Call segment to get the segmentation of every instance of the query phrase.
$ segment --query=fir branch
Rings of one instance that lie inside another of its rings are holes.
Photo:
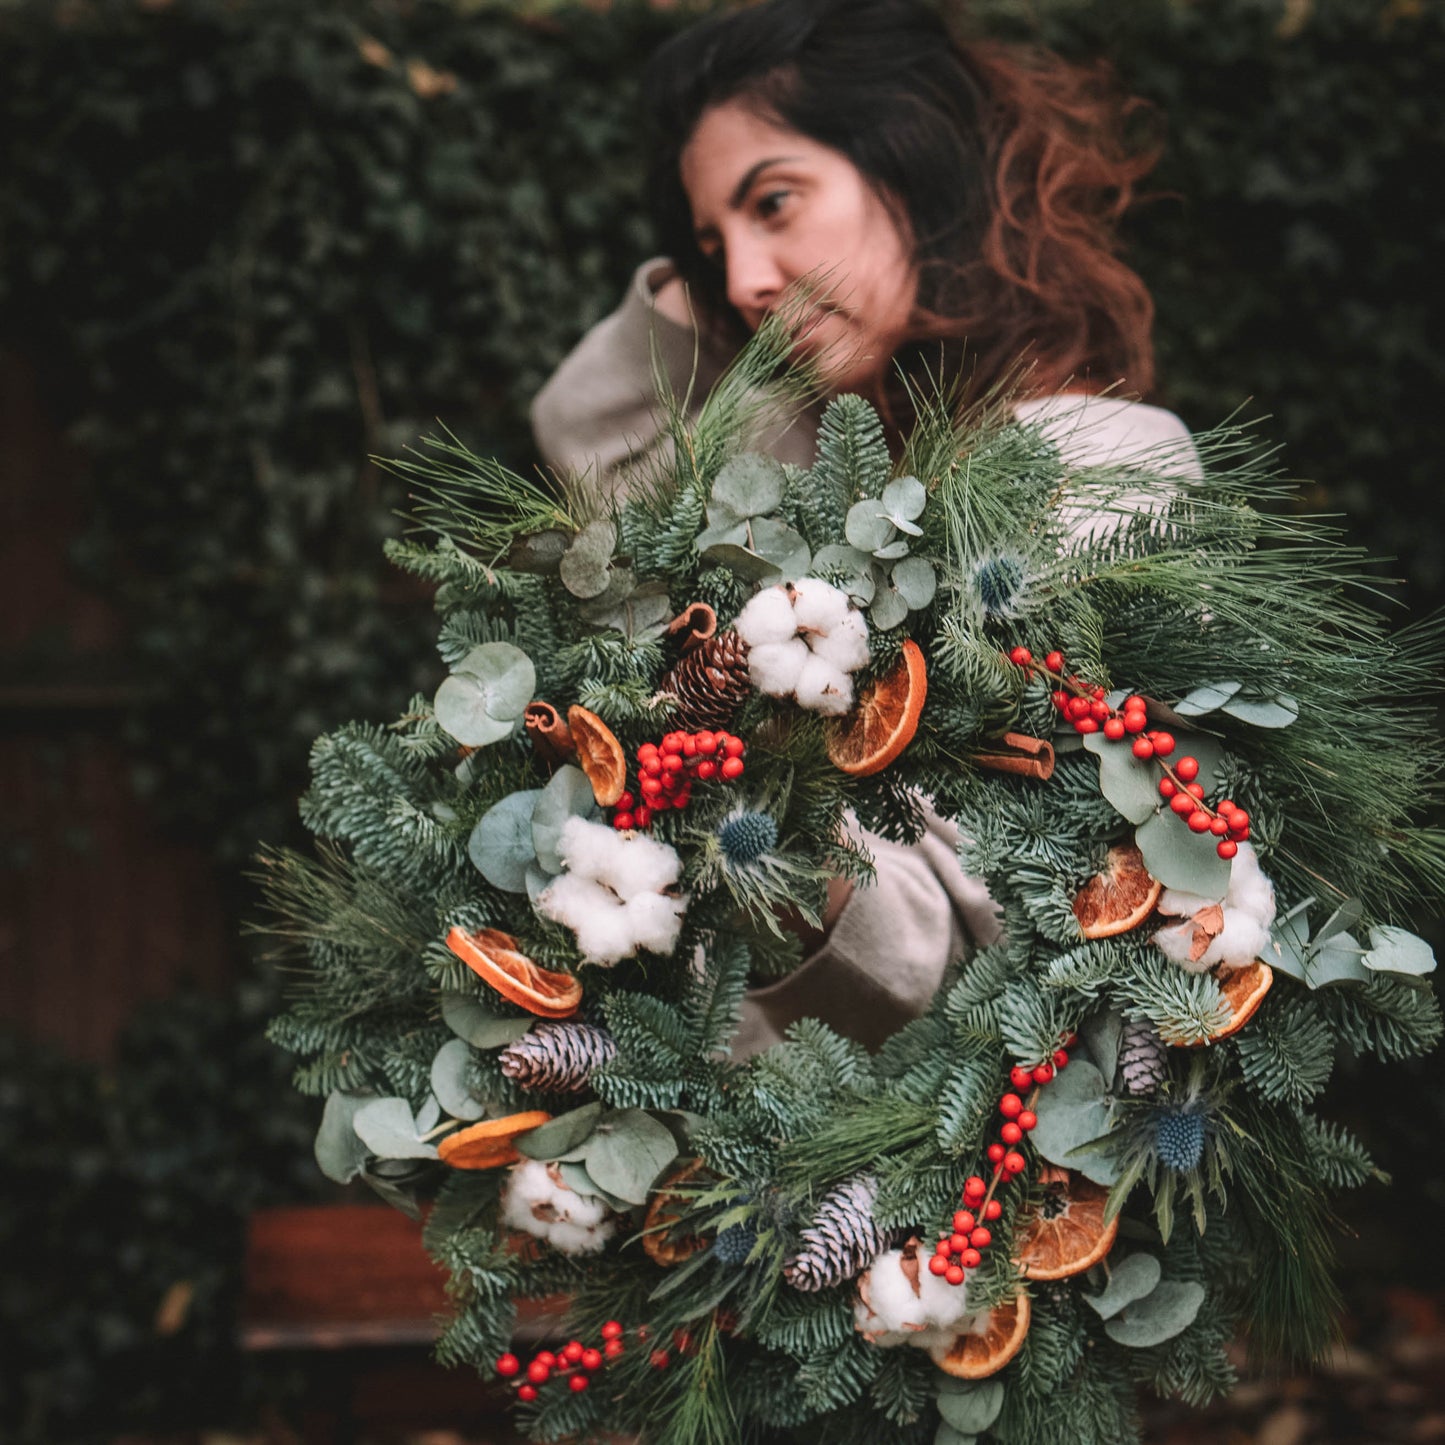
[[[1238,1035],[1236,1044],[1245,1081],[1265,1099],[1301,1107],[1313,1100],[1324,1087],[1333,1069],[1336,1038],[1321,1010],[1308,998],[1268,999],[1248,1027]]]

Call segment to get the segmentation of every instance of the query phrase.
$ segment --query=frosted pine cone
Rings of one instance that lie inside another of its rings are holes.
[[[1132,1019],[1125,1022],[1120,1047],[1119,1059],[1125,1093],[1135,1097],[1151,1096],[1167,1075],[1167,1047],[1153,1024],[1148,1019]]]
[[[748,672],[748,645],[736,631],[730,630],[700,643],[679,660],[661,682],[660,691],[674,695],[679,699],[674,721],[679,728],[692,731],[725,727],[751,689]]]
[[[871,1176],[858,1175],[833,1189],[822,1201],[812,1225],[802,1232],[800,1250],[782,1266],[786,1282],[802,1291],[822,1290],[854,1277],[870,1265],[887,1246],[887,1239],[871,1215],[877,1187]]]
[[[579,1092],[586,1087],[593,1071],[610,1061],[617,1053],[617,1044],[605,1030],[581,1023],[542,1021],[532,1031],[503,1050],[499,1057],[502,1073],[526,1088],[554,1093]]]

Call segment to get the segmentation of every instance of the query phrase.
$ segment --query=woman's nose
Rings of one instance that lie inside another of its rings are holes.
[[[730,304],[755,325],[777,300],[787,281],[769,245],[752,237],[730,238],[727,250],[727,293]]]

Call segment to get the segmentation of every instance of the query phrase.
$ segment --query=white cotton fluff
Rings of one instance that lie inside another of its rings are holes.
[[[854,1308],[855,1329],[883,1348],[907,1343],[923,1348],[952,1342],[968,1314],[966,1285],[953,1286],[927,1269],[927,1257],[914,1246],[916,1253],[905,1272],[904,1263],[909,1246],[883,1252],[859,1279],[859,1295]]]
[[[804,708],[834,715],[846,712],[854,700],[850,674],[867,664],[870,658],[867,627],[863,614],[852,607],[846,593],[817,578],[805,578],[800,581],[766,589],[751,600],[734,621],[734,629],[749,644],[748,665],[751,684],[769,697],[793,697]]]
[[[1203,972],[1217,965],[1230,969],[1247,966],[1265,951],[1277,909],[1272,884],[1260,868],[1255,850],[1249,843],[1241,843],[1232,862],[1229,886],[1222,902],[1177,890],[1164,890],[1158,902],[1159,911],[1185,920],[1157,931],[1151,940],[1171,959],[1190,972]]]
[[[637,833],[621,834],[607,826],[572,817],[563,825],[558,851],[567,869],[540,894],[534,904],[539,913],[572,929],[585,962],[609,967],[643,948],[666,955],[676,946],[688,899],[664,891],[677,883],[681,868],[680,858],[672,847]]]
[[[564,1184],[554,1166],[538,1161],[527,1160],[512,1168],[503,1196],[502,1216],[505,1224],[544,1240],[563,1253],[573,1255],[598,1252],[615,1231],[617,1221],[609,1216],[606,1204],[598,1198],[577,1193]]]

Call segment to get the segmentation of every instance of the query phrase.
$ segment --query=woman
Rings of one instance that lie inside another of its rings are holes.
[[[966,376],[965,398],[1024,375],[1016,414],[1045,425],[1068,456],[1080,462],[1148,455],[1153,469],[1194,470],[1188,433],[1176,417],[1150,405],[1096,394],[1107,388],[1145,394],[1152,387],[1151,303],[1143,284],[1115,255],[1112,228],[1154,156],[1122,138],[1131,107],[1114,96],[1101,73],[1038,57],[1024,61],[992,46],[955,47],[938,17],[919,0],[774,0],[695,25],[662,48],[647,70],[654,138],[653,209],[667,257],[641,267],[620,309],[586,336],[537,397],[532,416],[540,452],[554,468],[596,472],[616,492],[661,436],[650,354],[655,345],[677,394],[703,395],[761,320],[818,281],[797,331],[796,351],[816,362],[828,393],[861,392],[878,406],[896,438],[908,429],[908,381],[940,373]],[[750,995],[737,1047],[744,1054],[773,1043],[790,1022],[810,1014],[874,1046],[926,1007],[947,967],[998,929],[983,888],[960,873],[949,826],[935,820],[913,849],[869,837],[878,880],[854,894],[835,886],[817,949],[788,980]],[[813,462],[817,408],[767,443],[779,460]]]

